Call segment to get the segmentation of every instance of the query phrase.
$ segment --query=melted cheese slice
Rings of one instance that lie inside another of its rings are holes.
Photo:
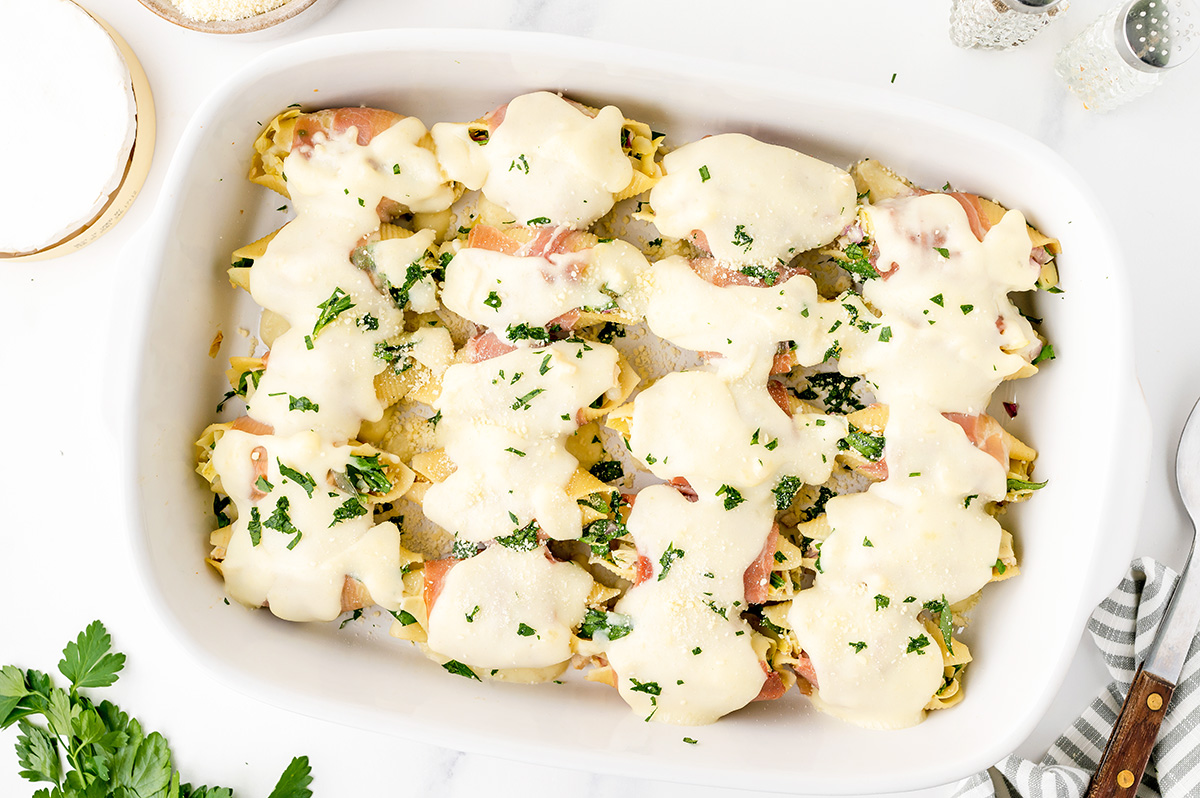
[[[650,192],[656,227],[665,235],[684,239],[697,229],[704,234],[711,252],[719,260],[731,263],[772,264],[790,261],[796,254],[829,243],[855,218],[856,192],[852,178],[844,170],[784,147],[763,143],[741,133],[711,136],[683,146],[663,158],[666,175]]]
[[[345,471],[350,457],[350,447],[331,444],[309,431],[288,436],[254,435],[231,429],[218,440],[211,456],[223,487],[239,511],[221,568],[229,595],[248,606],[268,606],[277,617],[294,621],[329,621],[342,614],[341,597],[346,576],[355,577],[365,585],[375,603],[391,608],[397,607],[403,594],[399,531],[393,523],[374,524],[370,512],[337,522],[335,512],[353,497],[335,487],[328,478],[330,471]],[[314,480],[311,497],[303,486],[282,475],[281,464]],[[256,479],[255,463],[266,463],[265,479],[272,487],[264,496],[254,490]]]
[[[649,266],[641,252],[625,241],[612,241],[575,253],[555,253],[545,257],[512,255],[489,250],[470,248],[460,250],[447,266],[442,300],[449,309],[473,321],[494,328],[504,338],[517,325],[545,326],[554,319],[574,309],[601,311],[616,307],[631,308],[631,299],[625,296]]]
[[[773,521],[773,506],[768,492],[762,490],[728,511],[721,498],[703,496],[693,504],[668,485],[648,487],[639,493],[627,525],[641,553],[654,565],[650,579],[631,588],[615,608],[632,619],[632,633],[609,643],[606,652],[622,697],[647,719],[689,725],[706,724],[752,701],[760,692],[766,675],[751,645],[750,627],[739,615],[745,609],[744,572],[761,552]]]
[[[536,519],[539,527],[554,540],[579,538],[583,518],[574,496],[565,491],[579,464],[566,448],[566,440],[577,428],[576,413],[617,386],[618,352],[604,344],[557,342],[541,349],[521,349],[478,363],[453,365],[444,373],[442,393],[434,406],[443,414],[437,428],[438,439],[458,469],[444,481],[430,486],[422,505],[428,518],[465,540],[480,542],[509,535]]]
[[[436,602],[428,618],[428,647],[439,654],[479,668],[544,668],[564,661],[572,657],[572,630],[581,624],[586,611],[585,602],[594,581],[588,573],[573,563],[551,561],[541,547],[525,553],[494,544],[476,556],[457,563],[446,575]]]
[[[539,219],[578,228],[586,227],[613,208],[613,196],[628,187],[634,170],[621,147],[622,113],[613,106],[605,106],[593,117],[560,97],[543,91],[516,97],[506,107],[502,121],[484,145],[470,141],[466,125],[443,123],[435,125],[432,132],[439,158],[448,175],[471,190],[480,189],[487,199],[506,208],[520,224]]]

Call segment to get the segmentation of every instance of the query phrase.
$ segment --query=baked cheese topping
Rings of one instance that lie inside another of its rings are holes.
[[[578,468],[578,461],[566,450],[566,440],[578,428],[577,413],[617,386],[618,353],[605,344],[562,341],[540,349],[520,349],[480,363],[452,365],[444,374],[442,392],[434,407],[442,414],[437,429],[439,441],[457,468],[445,481],[431,485],[423,501],[426,516],[463,540],[481,542],[510,535],[533,522],[553,540],[578,539],[582,525],[581,511],[568,487]]]
[[[854,182],[846,171],[784,147],[768,144],[742,134],[726,134],[707,137],[685,145],[663,157],[666,175],[651,191],[650,200],[657,229],[668,237],[687,238],[695,231],[703,233],[702,247],[709,250],[718,260],[731,263],[772,264],[789,262],[796,254],[830,243],[854,218],[857,203]]]
[[[475,556],[457,563],[448,571],[429,617],[428,647],[440,655],[481,668],[545,668],[568,660],[572,655],[573,630],[584,620],[585,602],[594,580],[587,572],[572,562],[553,562],[541,548],[520,551],[494,544]]]
[[[337,486],[331,475],[336,471],[344,475],[353,463],[350,446],[331,444],[315,431],[286,435],[256,435],[229,429],[216,443],[211,460],[221,476],[222,486],[239,511],[221,568],[229,595],[250,606],[268,606],[276,616],[292,621],[328,621],[342,613],[342,593],[347,576],[362,582],[377,605],[395,608],[403,595],[399,531],[393,522],[375,523],[370,512],[360,506],[358,497]]]
[[[515,342],[530,339],[512,334],[521,325],[542,327],[575,308],[599,312],[613,308],[632,309],[632,299],[627,295],[640,275],[648,269],[645,256],[627,241],[614,241],[577,252],[552,253],[546,256],[514,255],[485,249],[467,248],[460,250],[447,266],[442,300],[449,309],[469,319],[496,329],[497,333]]]
[[[621,129],[624,119],[618,108],[609,105],[592,115],[578,106],[546,91],[519,96],[507,105],[501,121],[482,145],[471,140],[467,125],[440,123],[432,128],[438,155],[448,175],[471,190],[480,189],[487,199],[507,209],[518,224],[535,224],[537,219],[583,229],[610,211],[614,203],[614,195],[624,190],[632,180],[633,168],[621,147]]]

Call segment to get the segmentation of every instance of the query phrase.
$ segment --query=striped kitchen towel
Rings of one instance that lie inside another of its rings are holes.
[[[960,782],[953,798],[1079,798],[1085,791],[1139,664],[1143,661],[1157,633],[1178,575],[1150,558],[1138,558],[1115,591],[1096,608],[1087,627],[1100,650],[1114,681],[1094,700],[1084,713],[1062,734],[1039,764],[1011,755],[992,768]],[[1194,640],[1143,780],[1137,792],[1138,798],[1197,798],[1200,794],[1200,683],[1200,657]]]

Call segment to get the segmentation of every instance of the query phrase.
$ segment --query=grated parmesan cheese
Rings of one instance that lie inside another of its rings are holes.
[[[197,21],[234,21],[258,15],[274,9],[284,4],[285,0],[171,0],[177,9],[186,16]]]

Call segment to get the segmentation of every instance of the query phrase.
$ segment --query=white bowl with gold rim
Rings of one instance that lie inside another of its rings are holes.
[[[152,265],[153,293],[142,297],[144,348],[128,411],[135,451],[130,476],[135,552],[151,601],[188,651],[230,687],[294,711],[445,746],[565,767],[731,787],[811,794],[847,794],[914,789],[952,781],[998,761],[1029,735],[1062,682],[1089,614],[1127,567],[1149,456],[1149,421],[1134,373],[1127,280],[1107,222],[1079,178],[1059,156],[1017,132],[954,110],[870,89],[566,37],[531,34],[424,30],[358,33],[310,40],[270,52],[239,73],[200,107],[171,165],[160,208],[139,251]],[[737,712],[708,727],[689,729],[644,722],[604,687],[574,679],[535,688],[459,679],[387,635],[384,619],[352,626],[287,624],[265,612],[224,605],[221,579],[204,568],[213,496],[192,471],[192,444],[225,388],[222,362],[206,356],[215,333],[254,328],[254,303],[230,289],[225,273],[230,251],[279,225],[278,198],[243,180],[259,125],[294,102],[309,108],[370,104],[434,121],[472,119],[518,94],[537,89],[560,90],[590,105],[611,103],[679,142],[726,130],[746,132],[844,165],[870,155],[927,185],[953,184],[1023,210],[1039,228],[1061,238],[1064,295],[1035,298],[1060,359],[1018,388],[1022,412],[1010,427],[1041,451],[1037,473],[1051,485],[1010,514],[1023,564],[1020,576],[987,589],[965,637],[974,655],[963,702],[911,729],[871,732],[817,713],[799,692]]]
[[[132,107],[131,141],[100,151],[86,151],[79,147],[63,147],[64,151],[41,159],[51,185],[55,179],[52,161],[89,157],[97,159],[88,170],[88,179],[71,187],[89,193],[91,208],[73,212],[63,204],[33,201],[14,185],[13,175],[0,190],[10,192],[8,200],[37,215],[36,227],[56,230],[40,240],[5,241],[0,233],[0,261],[31,261],[57,257],[85,247],[110,230],[132,205],[148,174],[153,156],[156,128],[153,99],[149,82],[134,52],[117,32],[103,20],[70,0],[37,0],[26,6],[11,6],[6,13],[46,12],[75,26],[77,33],[86,37],[89,55],[99,55],[104,68],[123,63],[126,95]],[[87,72],[93,65],[74,58],[79,53],[60,53],[75,79],[43,82],[35,70],[23,69],[18,79],[35,88],[35,98],[30,109],[47,124],[60,126],[54,130],[40,130],[41,137],[87,135],[87,119],[63,119],[72,112],[70,92],[86,91],[80,81],[93,77]],[[18,31],[11,50],[19,45],[38,47],[37,36],[55,36],[55,32],[43,30]],[[108,95],[114,117],[123,116],[122,96]],[[9,150],[9,156],[29,160],[30,152]],[[116,53],[106,53],[106,42],[113,47]],[[58,175],[57,180],[72,180],[71,176]]]

